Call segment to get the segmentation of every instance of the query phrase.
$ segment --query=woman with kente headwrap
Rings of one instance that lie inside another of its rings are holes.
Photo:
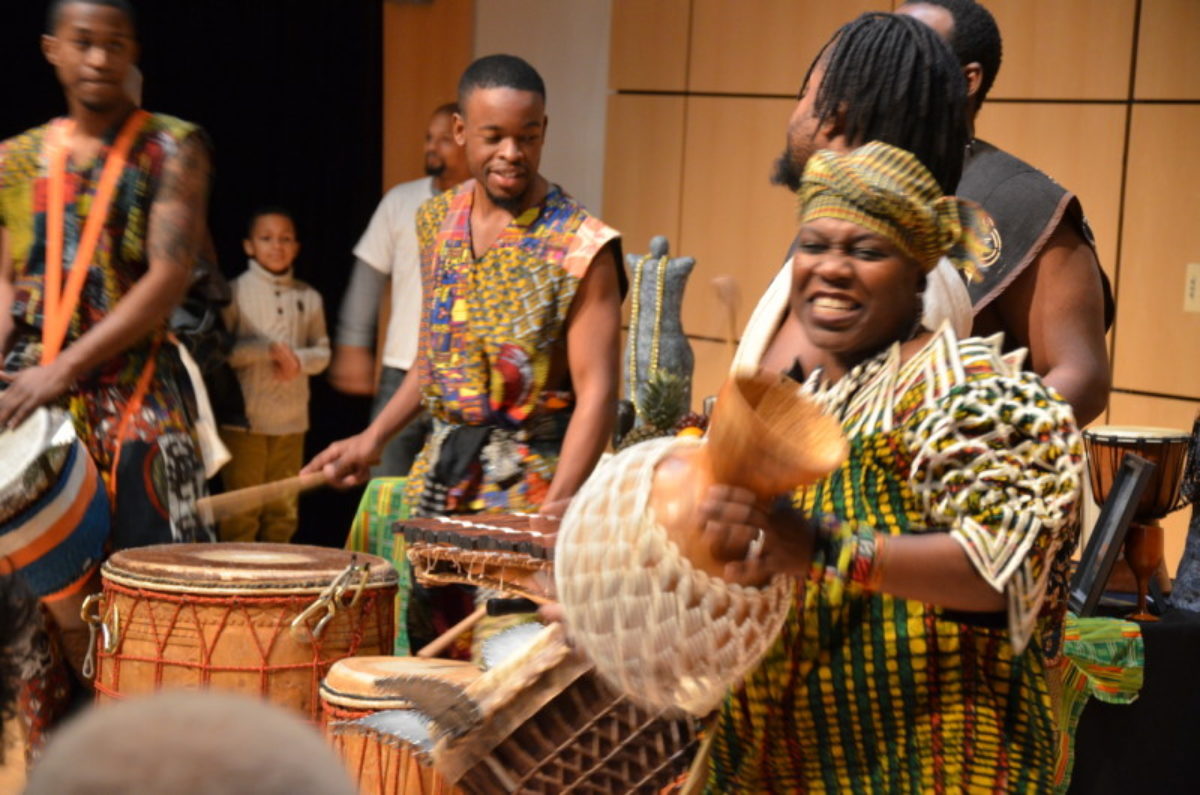
[[[769,508],[733,486],[713,486],[706,502],[706,535],[733,580],[757,584],[778,570],[793,574],[803,583],[781,636],[741,689],[726,697],[712,742],[708,782],[709,791],[911,792],[940,791],[1044,792],[1051,788],[1056,758],[1055,722],[1045,673],[1046,655],[1055,655],[1065,609],[1066,567],[1074,540],[1082,450],[1069,405],[1002,353],[998,339],[957,339],[948,326],[931,330],[920,325],[924,277],[944,255],[971,274],[975,267],[979,209],[943,194],[928,171],[910,153],[876,141],[842,156],[825,150],[809,159],[800,189],[801,226],[788,305],[758,310],[744,336],[739,362],[791,373],[842,422],[851,447],[848,461],[826,479],[796,494],[792,506]],[[819,352],[798,358],[793,333],[800,327]],[[761,554],[747,554],[761,528],[766,540]]]

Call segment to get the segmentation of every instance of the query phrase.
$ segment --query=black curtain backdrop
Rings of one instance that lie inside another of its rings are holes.
[[[240,245],[249,211],[263,204],[280,204],[296,214],[302,245],[296,273],[322,293],[331,334],[353,260],[352,250],[381,195],[382,113],[382,0],[137,0],[145,108],[194,121],[205,128],[213,141],[215,170],[209,221],[226,276],[237,276],[246,266]],[[65,112],[65,102],[51,68],[42,58],[38,42],[44,27],[46,2],[6,2],[0,32],[0,137],[6,138]],[[362,430],[368,420],[369,400],[336,394],[321,375],[313,379],[307,452],[310,456],[334,439]],[[295,541],[340,546],[350,525],[359,494],[321,490],[301,499],[301,526]]]

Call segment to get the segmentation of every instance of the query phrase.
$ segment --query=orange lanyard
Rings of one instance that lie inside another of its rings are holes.
[[[64,290],[62,283],[66,169],[68,153],[66,137],[73,125],[70,120],[52,125],[45,139],[45,153],[48,163],[48,190],[46,214],[45,280],[41,364],[46,365],[54,361],[61,349],[77,306],[100,234],[106,221],[117,183],[123,171],[134,140],[149,115],[145,110],[135,110],[124,124],[106,159],[99,183],[91,205]]]

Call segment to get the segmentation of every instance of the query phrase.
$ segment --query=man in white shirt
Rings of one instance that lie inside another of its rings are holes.
[[[431,117],[425,140],[424,161],[426,177],[394,186],[382,200],[354,251],[357,262],[339,314],[334,358],[328,375],[332,385],[341,392],[360,395],[375,394],[371,417],[375,417],[401,385],[417,353],[421,295],[420,266],[415,220],[417,209],[429,198],[455,186],[469,177],[463,147],[457,144],[453,135],[453,115],[459,110],[455,102],[439,106]],[[411,423],[387,445],[380,464],[371,470],[374,476],[405,476],[423,444],[428,428],[427,417]],[[378,386],[375,379],[376,362],[373,352],[376,343],[380,296],[390,295],[390,313],[385,314],[386,330],[380,358]],[[390,277],[390,293],[384,286]]]

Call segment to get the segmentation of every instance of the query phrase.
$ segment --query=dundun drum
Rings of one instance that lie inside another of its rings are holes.
[[[454,693],[476,679],[482,672],[474,664],[462,661],[405,657],[355,657],[339,661],[332,666],[320,689],[322,714],[326,735],[349,769],[362,795],[448,795],[461,791],[447,783],[429,764],[428,755],[431,740],[429,721],[406,695],[417,691],[419,701],[434,697],[449,705],[458,697]],[[354,722],[388,710],[378,726],[349,725]]]
[[[378,655],[391,650],[394,630],[393,608],[397,577],[393,566],[382,558],[339,550],[299,545],[228,543],[163,545],[118,551],[102,567],[103,590],[97,616],[95,687],[99,702],[165,688],[217,688],[259,695],[317,720],[319,712],[318,687],[335,661],[355,655]]]

